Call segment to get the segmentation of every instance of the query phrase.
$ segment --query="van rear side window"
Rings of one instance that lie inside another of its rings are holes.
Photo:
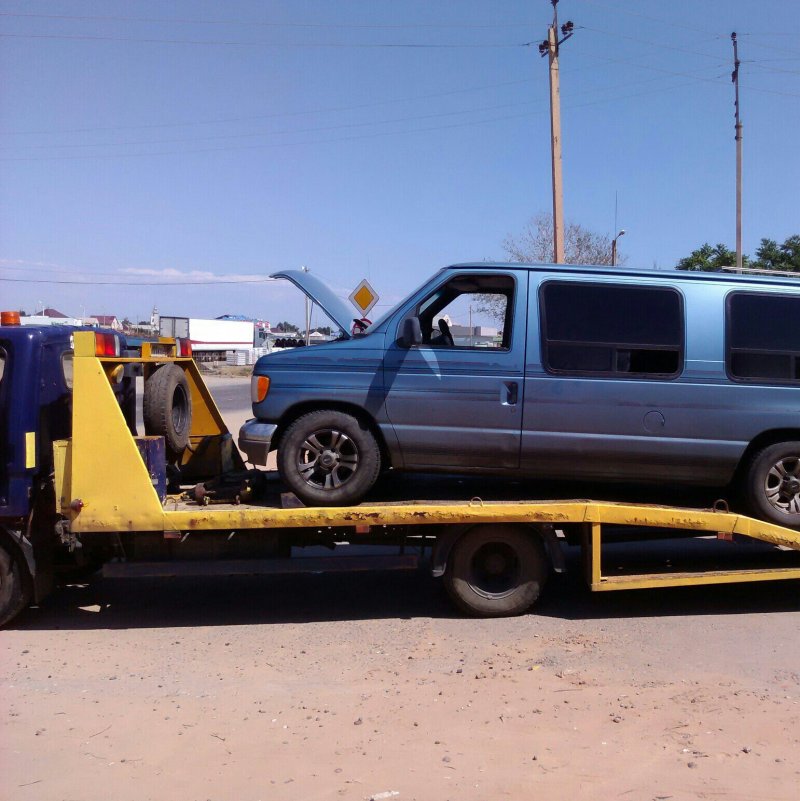
[[[767,383],[800,383],[800,297],[736,292],[729,295],[726,312],[727,318],[727,345],[726,362],[730,378],[748,381],[759,381]]]
[[[546,282],[540,291],[540,301],[543,360],[544,367],[550,372],[584,375],[611,374],[615,377],[671,379],[681,372],[683,359],[684,327],[681,295],[672,288],[664,288],[570,282]]]

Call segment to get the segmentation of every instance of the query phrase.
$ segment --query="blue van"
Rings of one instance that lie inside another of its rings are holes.
[[[753,514],[783,525],[800,526],[800,284],[778,278],[572,266],[476,263],[446,267],[361,334],[351,334],[352,313],[313,273],[287,271],[272,276],[292,281],[322,307],[342,330],[339,340],[313,347],[274,353],[257,361],[252,381],[253,418],[241,428],[239,444],[253,464],[263,465],[270,450],[278,448],[278,466],[284,483],[307,505],[342,505],[360,502],[383,469],[723,486],[736,482]],[[497,326],[455,326],[475,313]]]

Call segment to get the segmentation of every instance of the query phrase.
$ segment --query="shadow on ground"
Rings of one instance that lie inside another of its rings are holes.
[[[426,569],[408,572],[332,573],[319,575],[134,579],[96,579],[88,584],[63,586],[40,607],[29,610],[16,621],[15,628],[30,630],[118,629],[301,623],[378,619],[445,618],[462,619],[468,627],[470,620],[461,616],[451,604],[440,581],[432,578]],[[745,614],[774,614],[800,611],[800,598],[797,581],[773,581],[743,584],[654,589],[592,594],[581,575],[577,548],[569,553],[567,574],[552,576],[544,594],[530,614],[571,621],[608,618],[694,616]],[[672,542],[653,544],[662,560],[665,548],[675,548],[686,554],[686,544]],[[640,548],[636,543],[612,547],[611,551]],[[613,570],[613,557],[604,569]],[[786,554],[797,564],[796,554]]]

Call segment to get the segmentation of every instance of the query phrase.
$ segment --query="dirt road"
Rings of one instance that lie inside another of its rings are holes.
[[[777,799],[792,801],[800,795],[800,653],[797,585],[787,584],[652,591],[604,596],[590,595],[574,576],[553,580],[535,616],[481,622],[455,616],[437,584],[421,573],[287,578],[113,583],[63,589],[45,609],[28,612],[15,629],[2,632],[2,709],[0,798],[25,801],[183,800],[242,801],[348,798],[447,799]]]

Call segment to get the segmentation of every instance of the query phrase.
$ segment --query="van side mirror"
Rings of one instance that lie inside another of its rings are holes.
[[[414,316],[404,319],[401,331],[401,335],[398,339],[398,343],[401,347],[408,348],[422,343],[422,337],[420,323],[418,317]]]

